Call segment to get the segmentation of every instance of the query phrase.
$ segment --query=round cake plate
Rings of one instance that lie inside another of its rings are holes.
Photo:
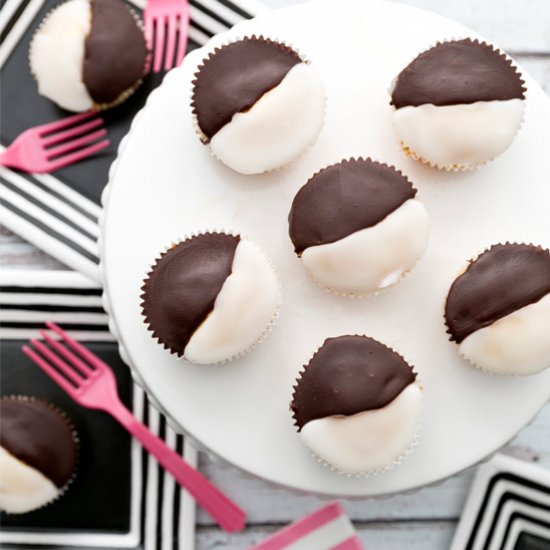
[[[512,147],[502,157],[472,173],[444,173],[407,159],[401,151],[392,127],[388,91],[392,78],[418,53],[441,39],[476,36],[472,31],[430,12],[395,3],[322,0],[270,12],[240,24],[189,55],[181,67],[170,72],[136,118],[119,151],[104,198],[101,247],[103,283],[112,323],[125,355],[143,385],[171,419],[206,450],[246,472],[287,488],[332,496],[365,497],[407,491],[442,480],[484,459],[512,438],[550,398],[550,370],[532,377],[497,377],[473,368],[460,359],[443,326],[443,303],[450,284],[468,260],[493,243],[506,241],[529,242],[550,246],[550,101],[533,80],[524,74],[528,89],[525,122]],[[414,183],[432,218],[428,253],[400,284],[375,297],[354,300],[327,294],[307,277],[288,239],[287,217],[293,196],[315,171],[349,156],[368,156],[398,166]],[[231,229],[249,236],[266,250],[279,270],[285,298],[277,324],[262,344],[243,358],[228,364],[207,367],[189,364],[164,350],[145,328],[140,309],[140,287],[153,261],[167,245],[202,229]],[[318,463],[300,441],[289,412],[293,380],[327,336],[365,333],[397,349],[416,368],[425,391],[423,421],[417,446],[401,465],[390,472],[360,479],[340,476]],[[281,170],[260,176],[242,176],[221,165],[197,139],[189,105],[193,76],[200,62],[214,47],[251,33],[287,41],[313,62],[325,82],[327,98],[325,127],[316,143],[298,160]]]

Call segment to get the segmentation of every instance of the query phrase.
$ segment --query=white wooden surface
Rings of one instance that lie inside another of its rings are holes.
[[[448,547],[472,478],[472,471],[411,495],[402,495],[390,499],[346,502],[345,506],[367,550],[444,550]],[[486,36],[508,52],[550,93],[550,0],[403,0],[405,3],[432,10],[461,22]],[[260,481],[244,478],[238,473],[203,456],[201,462],[203,469],[222,488],[239,501],[249,513],[249,526],[242,534],[226,535],[216,528],[204,514],[198,514],[197,550],[244,549],[285,525],[318,507],[323,502],[316,498],[293,494],[269,487]],[[532,424],[525,429],[502,451],[550,467],[550,405],[547,405]],[[19,267],[58,269],[64,267],[5,229],[0,227],[0,255],[2,268]],[[267,5],[274,8],[290,4],[292,0],[263,0]],[[334,0],[334,8],[338,10],[338,0]]]

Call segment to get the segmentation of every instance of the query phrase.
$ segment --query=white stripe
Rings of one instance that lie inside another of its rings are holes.
[[[22,218],[0,204],[0,212],[3,225],[20,236],[68,266],[82,273],[87,276],[93,281],[99,282],[100,280],[98,265],[70,247],[23,218]]]
[[[41,269],[37,270],[21,269],[10,269],[0,269],[0,285],[5,286],[28,287],[39,287],[60,288],[62,293],[64,288],[75,289],[100,289],[101,285],[78,272],[65,270],[47,270]]]
[[[228,30],[228,27],[224,25],[210,16],[201,11],[197,8],[190,6],[190,13],[191,21],[195,21],[200,26],[215,34]]]
[[[22,4],[23,0],[8,0],[4,5],[0,11],[0,33],[4,31],[4,29],[10,20],[21,4]]]
[[[3,324],[14,322],[43,322],[46,320],[62,324],[65,323],[71,324],[76,323],[90,325],[107,325],[109,320],[107,314],[103,313],[73,312],[54,312],[50,311],[46,312],[40,311],[14,310],[3,308],[1,318]]]
[[[176,487],[176,481],[167,471],[164,476],[163,487],[162,518],[162,523],[161,527],[162,533],[162,550],[172,550],[173,546],[173,506]],[[171,449],[175,450],[176,444],[176,434],[167,424],[166,429],[166,435],[165,440],[167,444]]]
[[[131,462],[132,466],[131,473],[131,497],[130,520],[130,531],[136,539],[136,547],[141,538],[141,505],[144,491],[142,473],[142,447],[135,437],[131,439]],[[136,384],[133,384],[133,396],[132,411],[134,416],[140,421],[143,420],[145,403],[145,393],[143,389]]]
[[[257,0],[233,0],[233,3],[240,7],[240,8],[254,16],[270,11],[268,7]]]
[[[45,0],[31,0],[27,7],[23,12],[0,47],[0,68],[2,67],[28,27],[32,22],[37,13],[43,5]]]
[[[179,550],[194,550],[195,546],[196,503],[190,493],[183,489],[180,489],[180,507],[178,533],[178,546]],[[198,453],[186,438],[184,442],[183,456],[190,465],[196,468],[198,463]]]
[[[41,338],[38,329],[16,328],[0,327],[0,339],[13,340],[28,340],[34,338]],[[74,339],[81,341],[108,342],[115,342],[115,340],[111,333],[106,331],[69,331],[66,332]]]
[[[101,207],[50,174],[33,174],[32,177],[59,194],[62,195],[96,218],[100,216],[101,212]]]
[[[147,462],[147,483],[146,492],[145,525],[144,550],[156,550],[157,522],[157,509],[159,476],[158,475],[158,464],[156,460],[152,455],[148,455]],[[148,409],[149,415],[149,428],[152,433],[158,435],[160,423],[160,415],[154,407],[149,405]]]
[[[25,305],[29,304],[36,305],[51,305],[60,306],[83,307],[103,307],[101,296],[89,296],[66,294],[56,294],[24,293],[1,292],[0,297],[0,304],[4,307],[8,307],[11,305]]]
[[[284,547],[287,550],[330,550],[355,534],[354,530],[346,516],[342,515],[301,538],[295,542]]]
[[[40,206],[36,205],[9,188],[3,183],[1,189],[3,196],[13,204],[30,215],[36,218],[47,222],[49,227],[58,231],[91,253],[97,255],[98,251],[96,242],[73,228],[65,222],[48,213]],[[89,220],[57,199],[49,195],[43,191],[35,187],[19,175],[2,167],[0,170],[0,175],[13,184],[27,191],[31,196],[36,195],[38,200],[42,202],[47,206],[57,203],[57,207],[51,206],[54,211],[58,211],[63,215],[67,214],[77,216],[87,225],[94,223]],[[97,224],[94,224],[96,228],[97,233]]]

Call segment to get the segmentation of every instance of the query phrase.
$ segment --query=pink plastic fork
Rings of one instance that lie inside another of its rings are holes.
[[[26,172],[41,173],[51,172],[82,160],[107,147],[110,143],[108,139],[100,140],[108,134],[104,128],[100,128],[103,124],[103,120],[97,116],[95,112],[90,111],[28,129],[18,136],[15,140],[4,152],[0,153],[0,166],[6,166],[16,168]]]
[[[188,0],[148,0],[144,12],[145,34],[148,48],[154,51],[153,72],[159,72],[162,66],[163,52],[164,54],[164,69],[167,70],[180,65],[184,57],[187,45],[189,25],[189,5]]]
[[[171,473],[180,485],[189,491],[195,499],[218,523],[225,530],[231,532],[242,530],[245,520],[245,513],[201,474],[187,463],[176,453],[138,421],[122,403],[119,398],[113,373],[107,364],[81,344],[70,338],[60,327],[53,323],[46,323],[46,326],[56,333],[66,345],[63,345],[43,329],[39,332],[49,347],[36,338],[30,341],[34,349],[26,345],[22,348],[25,354],[32,360],[76,402],[85,407],[104,411],[111,415],[128,431],[139,440],[146,450],[153,455],[166,470]]]

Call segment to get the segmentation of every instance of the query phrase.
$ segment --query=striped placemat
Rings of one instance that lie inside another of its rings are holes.
[[[131,526],[128,533],[120,535],[98,532],[84,533],[72,530],[45,532],[34,532],[28,528],[18,530],[3,528],[0,534],[0,542],[3,548],[13,548],[44,545],[81,548],[85,547],[138,548],[148,550],[191,550],[194,546],[195,504],[187,493],[179,489],[173,478],[162,470],[153,458],[143,451],[137,442],[132,441],[132,465]],[[0,274],[0,338],[4,344],[17,343],[17,349],[28,339],[36,336],[46,320],[53,320],[67,330],[72,337],[85,341],[97,352],[96,348],[114,357],[121,363],[115,342],[108,329],[108,318],[101,304],[101,288],[82,274],[70,271],[15,270],[1,269]],[[193,465],[197,464],[197,452],[167,424],[166,418],[153,407],[140,387],[132,384],[134,414],[182,455]]]
[[[0,168],[0,215],[2,224],[71,268],[84,274],[94,281],[99,281],[97,240],[99,235],[98,220],[100,212],[100,195],[107,181],[109,166],[116,156],[118,144],[127,131],[134,115],[142,107],[150,90],[161,82],[163,75],[151,75],[137,93],[122,106],[104,113],[111,143],[110,148],[104,153],[53,174],[39,175],[22,174],[6,168]],[[0,109],[3,122],[0,131],[1,151],[24,129],[66,115],[50,102],[39,96],[29,71],[27,59],[28,45],[35,29],[46,13],[58,4],[60,0],[7,0],[0,13],[0,71],[2,78]],[[241,20],[252,17],[266,8],[254,0],[190,0],[191,23],[189,50],[205,44],[210,37],[229,28]],[[131,0],[131,6],[139,12],[145,4],[145,0]],[[22,104],[26,108],[13,108]]]

